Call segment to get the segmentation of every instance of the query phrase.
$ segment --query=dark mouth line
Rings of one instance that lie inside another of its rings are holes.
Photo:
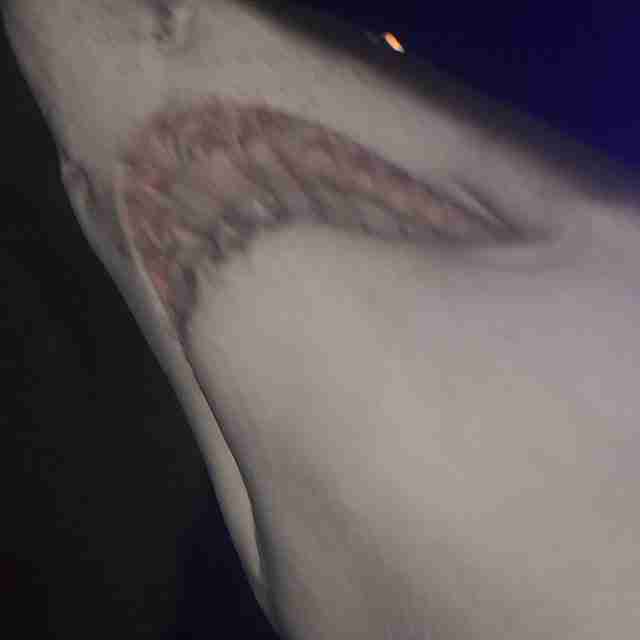
[[[262,105],[244,105],[233,100],[208,97],[192,105],[174,103],[156,113],[133,137],[120,162],[120,178],[116,188],[120,221],[161,303],[177,325],[195,302],[194,269],[205,257],[216,264],[245,247],[258,232],[297,222],[325,224],[386,239],[410,242],[444,241],[452,246],[522,242],[527,234],[486,208],[483,215],[459,206],[421,181],[345,136],[316,124]]]

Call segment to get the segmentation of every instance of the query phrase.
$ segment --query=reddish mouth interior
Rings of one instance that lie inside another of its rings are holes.
[[[347,229],[357,229],[376,236],[410,240],[426,238],[458,243],[521,239],[522,234],[498,216],[479,216],[436,194],[429,186],[343,135],[317,124],[259,105],[248,105],[213,97],[187,106],[175,104],[153,115],[134,136],[121,161],[122,177],[117,187],[121,222],[126,228],[130,243],[163,306],[175,319],[183,316],[195,299],[193,271],[203,256],[218,262],[245,245],[257,232],[297,220],[323,223]]]

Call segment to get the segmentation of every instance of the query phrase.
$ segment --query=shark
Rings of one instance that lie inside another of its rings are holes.
[[[440,639],[635,638],[640,624],[640,464],[638,369],[640,201],[636,175],[591,149],[437,71],[427,63],[316,9],[272,0],[2,0],[5,30],[59,150],[60,176],[88,242],[119,288],[184,407],[250,587],[275,630],[286,639],[366,638]]]

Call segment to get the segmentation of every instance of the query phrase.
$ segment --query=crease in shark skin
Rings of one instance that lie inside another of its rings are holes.
[[[354,141],[320,125],[261,104],[245,104],[229,98],[207,96],[188,105],[175,100],[149,117],[132,135],[117,164],[114,188],[119,224],[127,239],[131,256],[148,283],[161,311],[180,336],[197,298],[196,273],[202,266],[214,267],[246,248],[257,235],[276,230],[288,224],[323,224],[384,239],[427,245],[437,242],[454,250],[471,246],[511,245],[531,242],[542,237],[538,230],[523,228],[485,205],[473,211]]]

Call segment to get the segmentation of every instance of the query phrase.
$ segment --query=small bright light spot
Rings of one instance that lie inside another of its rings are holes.
[[[392,33],[386,32],[382,36],[388,45],[397,52],[404,53],[404,48],[396,37]]]

